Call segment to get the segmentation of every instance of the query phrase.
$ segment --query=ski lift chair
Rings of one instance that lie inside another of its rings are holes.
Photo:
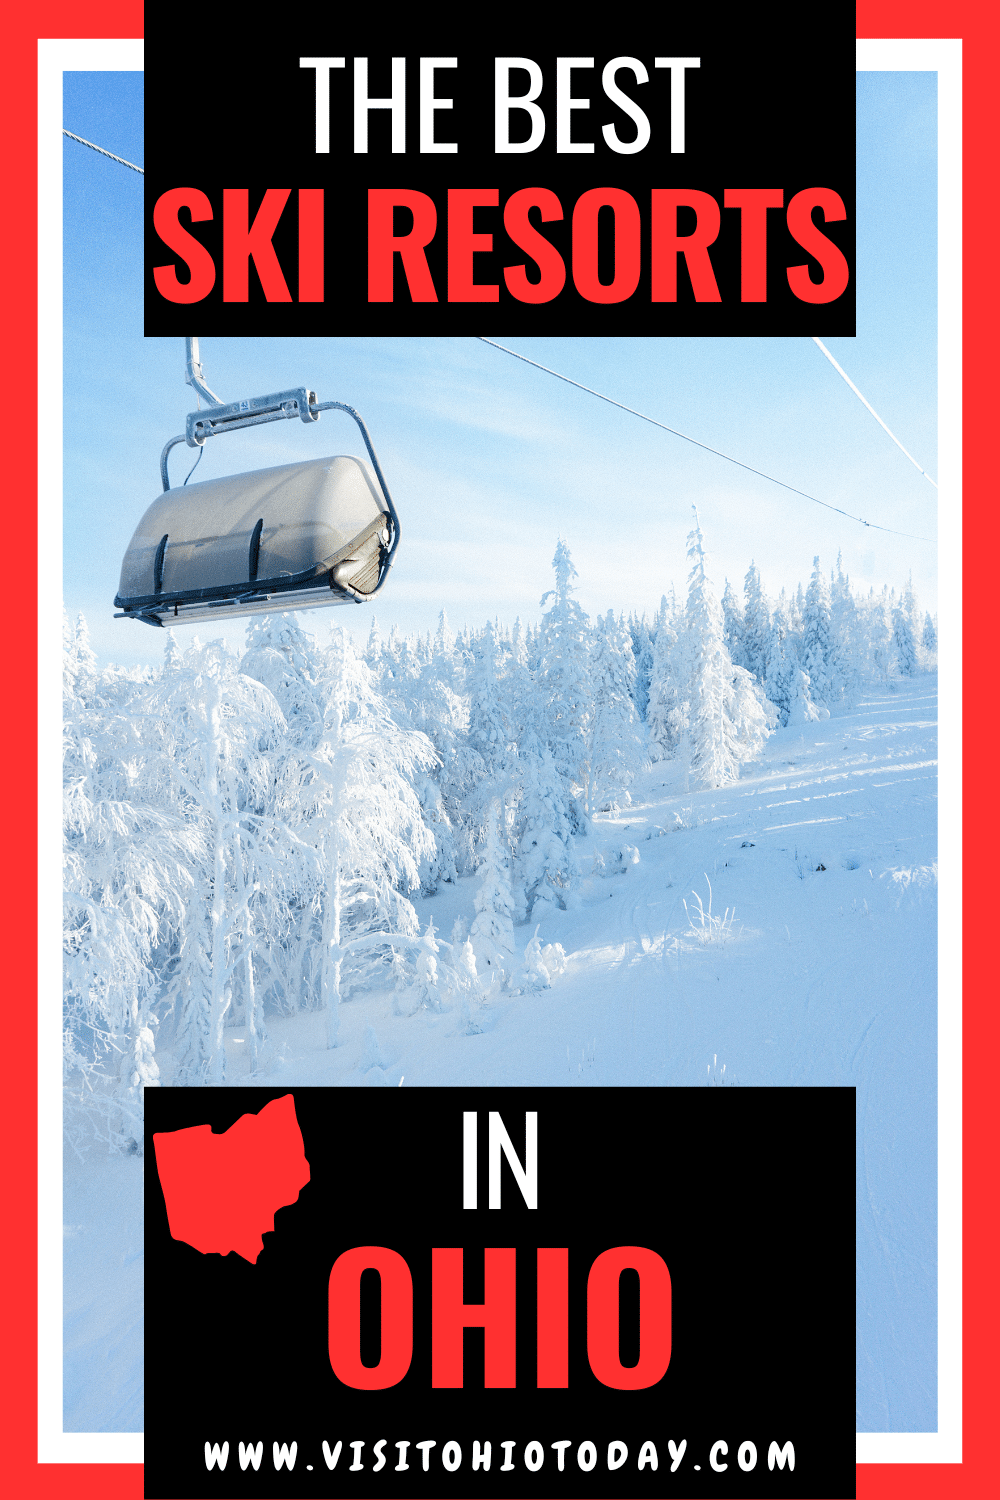
[[[187,416],[186,433],[168,441],[159,460],[163,491],[141,518],[123,559],[115,618],[135,619],[154,626],[364,602],[374,597],[385,583],[400,538],[398,517],[364,422],[353,408],[338,402],[318,403],[314,392],[302,388],[224,405],[204,383],[196,339],[187,340],[188,381],[211,405]],[[372,466],[357,457],[341,455],[282,465],[170,489],[167,465],[169,451],[181,441],[196,449],[217,433],[293,418],[313,423],[325,409],[344,411],[358,423]]]

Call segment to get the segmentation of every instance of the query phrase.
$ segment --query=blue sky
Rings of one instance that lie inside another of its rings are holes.
[[[209,385],[225,400],[303,384],[356,406],[367,421],[400,514],[403,538],[392,577],[374,607],[382,629],[432,630],[443,606],[453,626],[538,618],[558,535],[566,538],[579,574],[579,598],[587,611],[654,611],[665,588],[686,586],[685,537],[697,503],[709,556],[709,573],[720,594],[727,576],[738,586],[753,559],[769,592],[807,582],[815,553],[829,569],[839,553],[858,587],[902,586],[910,569],[922,604],[936,610],[936,547],[851,523],[470,339],[208,339],[200,347]],[[181,431],[194,394],[183,382],[183,340],[142,338],[142,180],[135,174],[67,139],[64,145],[65,264],[64,593],[71,614],[83,610],[102,661],[160,661],[161,633],[112,616],[121,557],[139,516],[159,491],[158,458],[165,439]],[[935,539],[937,497],[808,339],[518,339],[512,347],[803,490],[886,527]],[[909,452],[936,478],[936,76],[926,73],[858,75],[858,337],[825,341]],[[142,79],[138,74],[67,74],[64,99],[65,127],[143,164]],[[327,413],[314,428],[292,423],[226,436],[206,450],[197,479],[357,448],[350,420]],[[305,616],[310,630],[336,620],[366,638],[371,606]],[[195,455],[184,446],[174,450],[171,472],[181,479]],[[183,645],[199,627],[178,630]]]

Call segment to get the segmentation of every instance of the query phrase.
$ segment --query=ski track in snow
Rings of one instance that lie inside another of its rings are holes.
[[[475,1014],[481,1032],[465,1036],[457,1011],[397,1017],[390,993],[366,993],[341,1005],[340,1046],[325,1048],[325,1016],[312,1012],[269,1022],[276,1059],[260,1083],[383,1087],[435,1085],[702,1086],[714,1062],[736,1086],[855,1085],[857,1089],[857,1428],[866,1431],[922,1431],[936,1428],[936,678],[922,675],[827,721],[779,731],[738,783],[720,790],[685,791],[669,761],[642,775],[625,814],[597,819],[592,836],[576,841],[581,872],[631,844],[641,857],[623,873],[583,878],[580,906],[541,923],[540,940],[562,944],[570,961],[548,992],[497,998]],[[133,1430],[142,1423],[141,1161],[69,1162],[66,1192],[66,1430]],[[430,917],[446,939],[457,916],[473,914],[474,876],[415,903],[423,927]],[[736,909],[728,941],[699,944],[684,911],[707,899],[711,880],[713,915]],[[227,1040],[229,1083],[248,1082],[240,1031]],[[380,1066],[364,1043],[368,1026],[376,1031]],[[164,1082],[170,1082],[171,1057],[157,1051]],[[535,930],[529,925],[514,929],[521,950]]]

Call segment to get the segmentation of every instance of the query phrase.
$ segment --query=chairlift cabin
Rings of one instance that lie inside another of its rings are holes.
[[[186,434],[168,441],[161,457],[162,494],[153,501],[139,522],[123,560],[115,615],[157,626],[362,602],[372,599],[383,587],[399,541],[399,520],[366,428],[355,409],[338,402],[317,403],[315,393],[303,388],[225,405],[204,386],[196,340],[188,340],[188,380],[212,405],[188,416]],[[221,432],[282,419],[318,420],[322,410],[341,410],[356,420],[372,465],[350,454],[318,458],[170,488],[167,455],[181,441],[196,449]]]

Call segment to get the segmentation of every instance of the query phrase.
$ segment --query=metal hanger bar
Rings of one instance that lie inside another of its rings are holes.
[[[205,382],[203,369],[200,358],[198,337],[185,338],[186,354],[186,367],[185,380],[208,402],[209,406],[219,407],[225,404],[212,392]]]

